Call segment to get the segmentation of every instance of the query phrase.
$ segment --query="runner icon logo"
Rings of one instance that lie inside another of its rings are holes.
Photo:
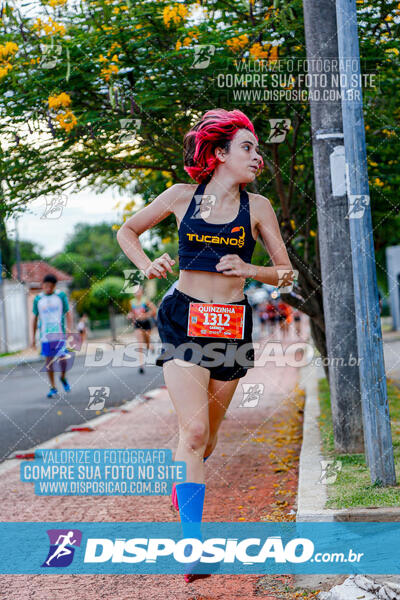
[[[41,566],[44,567],[67,567],[72,563],[75,551],[75,547],[80,547],[82,539],[82,531],[75,529],[55,529],[46,531],[49,537],[50,545],[49,551],[45,561]]]
[[[124,285],[120,293],[132,294],[136,294],[143,282],[146,278],[143,271],[136,269],[124,269],[123,271],[125,280]]]
[[[90,396],[87,406],[85,410],[94,410],[96,411],[103,410],[105,403],[106,399],[108,399],[110,395],[110,387],[106,386],[89,386],[88,389]]]
[[[253,384],[242,384],[243,394],[243,398],[241,404],[238,406],[241,407],[252,408],[257,406],[262,395],[264,390],[264,383],[255,383]]]
[[[318,483],[325,484],[331,484],[335,482],[337,478],[338,474],[342,468],[342,461],[338,460],[320,460],[321,468],[321,474]]]

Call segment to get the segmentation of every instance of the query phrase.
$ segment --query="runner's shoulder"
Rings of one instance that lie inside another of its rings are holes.
[[[183,183],[177,183],[172,185],[159,194],[155,200],[152,201],[158,204],[168,206],[172,211],[183,202],[192,194],[192,196],[197,186],[195,185]]]
[[[171,202],[170,205],[172,211],[179,214],[182,209],[188,206],[198,186],[198,184],[181,183],[177,183],[168,188],[169,196]]]
[[[262,194],[248,192],[249,200],[252,204],[252,205],[257,206],[264,207],[267,205],[272,206],[270,201],[267,197],[260,195]]]
[[[249,200],[251,207],[251,212],[254,217],[260,219],[267,214],[274,211],[271,201],[266,197],[256,193],[249,193],[248,191]]]
[[[43,292],[40,292],[34,297],[32,306],[32,310],[35,315],[38,316],[38,305],[39,301],[42,296]]]
[[[40,299],[44,297],[44,292],[40,292],[34,297],[33,302],[34,304],[38,303]]]
[[[173,184],[172,188],[174,189],[174,194],[178,202],[184,202],[188,200],[190,201],[194,193],[198,186],[198,184],[183,183]]]

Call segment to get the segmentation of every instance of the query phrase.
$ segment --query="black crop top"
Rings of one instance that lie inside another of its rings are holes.
[[[189,206],[181,222],[179,229],[179,269],[184,270],[196,270],[218,272],[215,268],[221,257],[227,254],[238,254],[244,262],[250,263],[256,242],[252,234],[251,226],[249,197],[245,190],[240,191],[240,206],[238,214],[234,220],[229,223],[221,224],[215,224],[207,223],[202,217],[199,209],[206,183],[202,183],[196,189]]]

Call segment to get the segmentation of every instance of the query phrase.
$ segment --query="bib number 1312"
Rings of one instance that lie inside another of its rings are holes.
[[[209,325],[228,326],[230,322],[230,316],[229,314],[225,314],[219,313],[220,314],[211,313],[213,314],[205,313],[204,316],[204,320],[203,325]]]

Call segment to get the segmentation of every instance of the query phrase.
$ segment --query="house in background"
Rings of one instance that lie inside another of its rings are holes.
[[[34,297],[41,291],[41,284],[45,275],[51,273],[58,278],[57,289],[65,292],[69,298],[69,286],[74,279],[68,274],[48,264],[44,261],[35,261],[20,262],[20,281],[17,280],[17,265],[12,266],[12,279],[3,279],[0,285],[0,323],[0,353],[13,352],[27,348],[32,342],[32,332],[33,316],[32,309]]]

